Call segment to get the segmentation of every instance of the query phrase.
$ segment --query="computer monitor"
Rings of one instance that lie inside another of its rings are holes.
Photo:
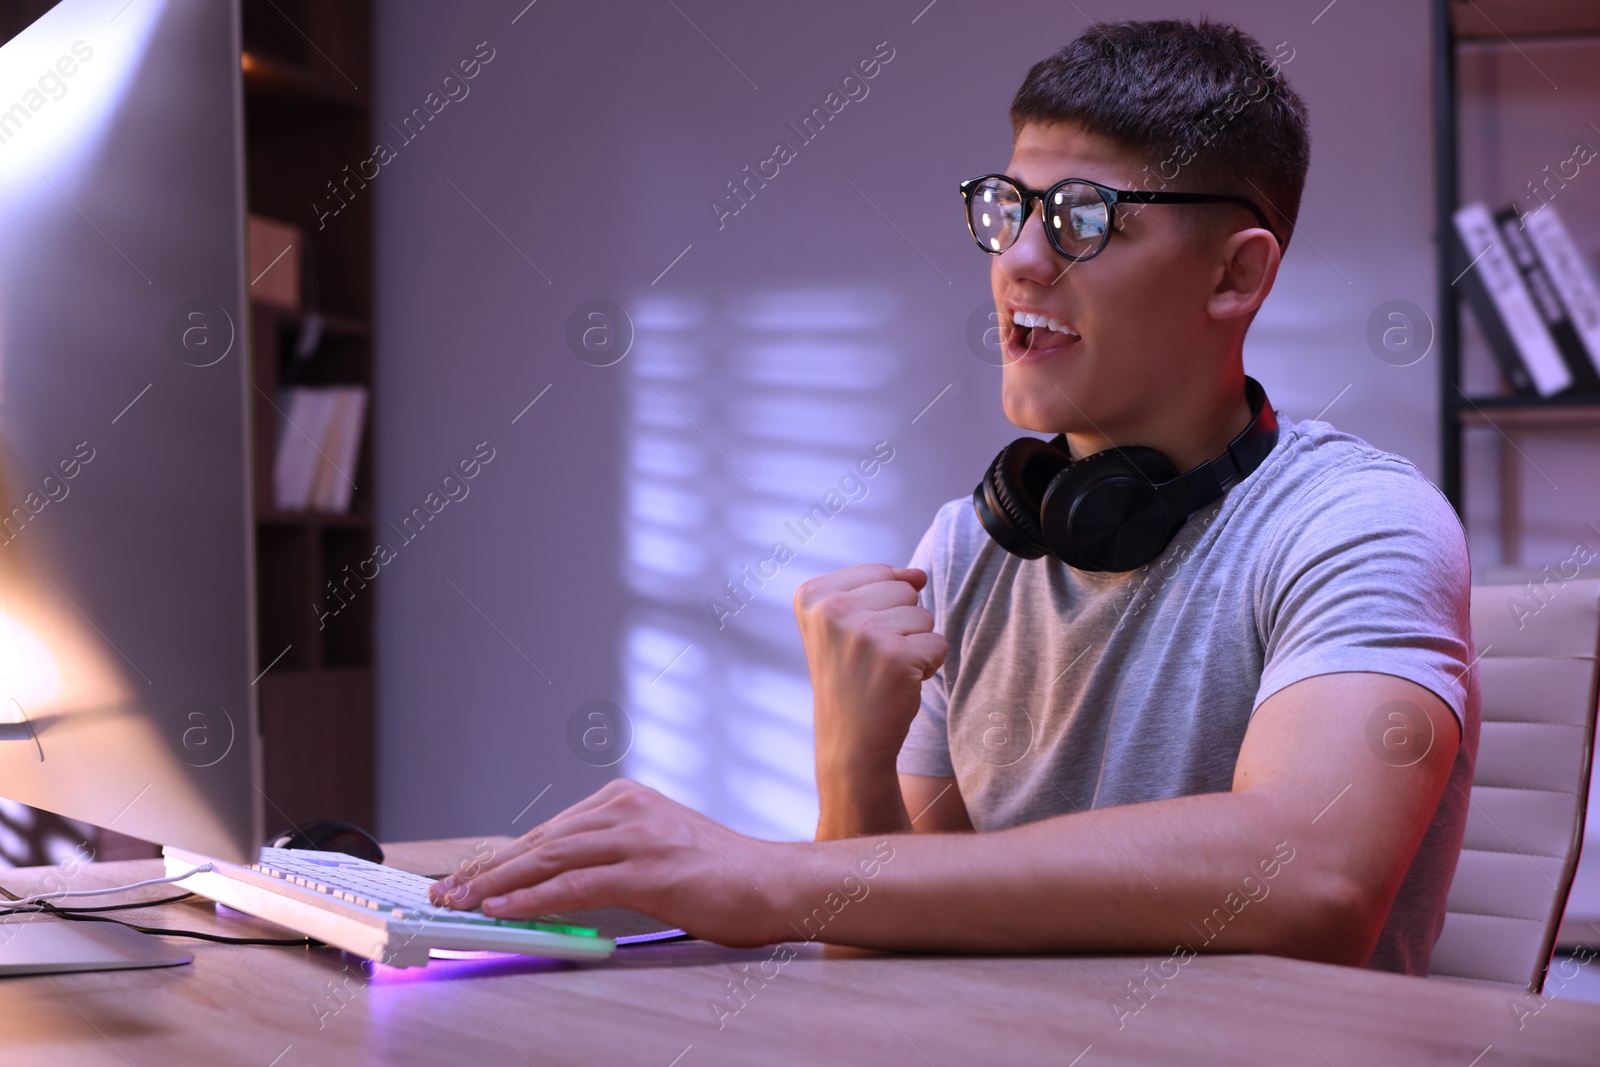
[[[249,453],[249,374],[239,14],[236,0],[64,0],[0,49],[0,795],[121,833],[239,863],[257,860],[263,823],[253,609],[253,525]]]

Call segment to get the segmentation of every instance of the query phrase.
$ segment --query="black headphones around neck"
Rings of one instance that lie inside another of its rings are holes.
[[[1048,554],[1077,569],[1095,571],[1131,571],[1158,557],[1192,513],[1216,500],[1260,465],[1278,441],[1278,423],[1261,384],[1248,376],[1244,380],[1253,419],[1221,455],[1181,475],[1163,453],[1146,446],[1114,447],[1077,460],[1072,459],[1063,434],[1048,440],[1031,437],[1018,438],[1000,452],[973,493],[974,506],[982,526],[1004,550],[1028,560]]]

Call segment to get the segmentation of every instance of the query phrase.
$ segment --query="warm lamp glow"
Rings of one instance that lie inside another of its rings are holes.
[[[24,707],[37,706],[54,701],[61,693],[61,675],[55,658],[45,644],[29,630],[0,611],[0,701],[14,700]]]

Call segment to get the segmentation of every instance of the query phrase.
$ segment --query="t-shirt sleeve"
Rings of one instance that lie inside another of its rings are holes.
[[[1376,672],[1404,678],[1435,692],[1465,727],[1472,646],[1470,623],[1470,569],[1463,527],[1442,494],[1408,463],[1370,458],[1332,473],[1304,496],[1275,530],[1258,594],[1257,617],[1262,623],[1265,662],[1251,712],[1274,693],[1303,678],[1341,672]]]
[[[955,777],[949,751],[947,720],[948,692],[946,681],[947,663],[922,685],[920,708],[912,723],[897,759],[897,769],[900,773],[938,777]],[[951,508],[960,502],[953,501],[942,506],[916,547],[908,565],[926,571],[930,578],[919,594],[919,604],[934,616],[934,630],[951,639],[944,629],[944,619],[940,609],[950,576],[949,528],[953,515]]]

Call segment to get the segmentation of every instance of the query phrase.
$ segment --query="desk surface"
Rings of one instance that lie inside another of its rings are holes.
[[[578,965],[537,960],[439,961],[414,971],[382,968],[370,979],[356,959],[334,950],[232,946],[182,939],[196,961],[177,968],[0,979],[0,1060],[9,1065],[239,1065],[245,1067],[588,1064],[693,1067],[709,1064],[1049,1064],[1062,1067],[1157,1063],[1438,1064],[1453,1067],[1595,1063],[1600,1049],[1600,1005],[1526,997],[1519,1014],[1504,990],[1260,956],[1196,956],[1163,984],[1152,980],[1143,1009],[1120,1019],[1110,1006],[1167,957],[904,957],[795,943],[791,960],[775,948],[734,950],[694,941],[623,948],[607,963]],[[246,936],[273,936],[270,924],[193,899],[123,916],[143,923]],[[483,838],[386,845],[391,864],[424,873],[448,870]],[[83,866],[74,887],[120,884],[159,875],[159,860]],[[0,884],[18,895],[38,890],[50,867],[0,871]],[[101,902],[172,895],[160,885]]]

